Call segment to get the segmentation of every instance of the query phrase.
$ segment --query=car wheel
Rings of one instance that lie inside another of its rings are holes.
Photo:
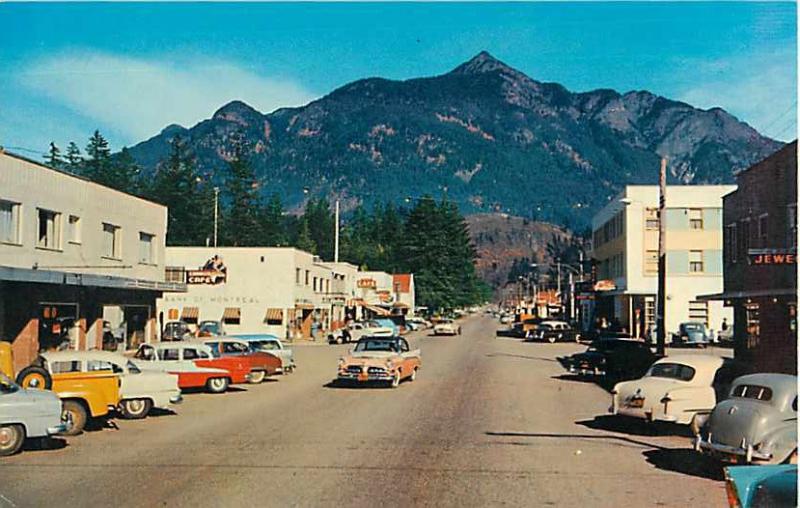
[[[0,427],[0,456],[8,456],[17,453],[23,445],[25,438],[25,433],[24,428],[20,425],[5,425]]]
[[[250,373],[248,381],[251,384],[259,384],[263,382],[266,377],[266,371],[254,371]]]
[[[415,367],[412,372],[412,373],[409,378],[410,381],[412,382],[416,380],[417,375],[418,371],[418,367]]]
[[[557,338],[557,337],[552,335],[547,338],[548,342],[551,343],[551,344],[556,342]]]
[[[83,430],[88,419],[88,414],[86,408],[81,402],[74,400],[68,400],[63,402],[62,417],[62,421],[66,421],[66,430],[62,433],[68,436],[74,436],[80,434]]]
[[[207,390],[211,393],[222,393],[226,391],[229,383],[227,378],[212,378],[207,381],[206,386]]]
[[[127,399],[120,402],[120,411],[124,419],[141,419],[146,417],[152,407],[152,403],[150,399]]]
[[[336,344],[343,344],[344,340],[342,336],[340,336],[336,338]]]
[[[581,338],[579,333],[576,333],[574,339],[576,343],[579,343]]]
[[[20,371],[16,379],[17,384],[24,388],[34,388],[44,390],[50,390],[52,387],[52,378],[49,372],[45,368],[33,365],[27,367]]]

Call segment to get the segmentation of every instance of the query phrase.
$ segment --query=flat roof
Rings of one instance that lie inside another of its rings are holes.
[[[156,281],[87,273],[81,273],[34,269],[0,266],[0,281],[51,284],[78,286],[89,286],[119,289],[160,291],[165,292],[187,292],[187,287],[185,283]]]

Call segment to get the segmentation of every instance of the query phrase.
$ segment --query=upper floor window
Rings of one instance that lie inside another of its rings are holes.
[[[739,244],[738,249],[743,259],[747,258],[750,245],[750,218],[740,221],[739,227],[738,238]]]
[[[658,263],[659,265],[658,250],[647,250],[645,254],[645,260],[644,271],[646,275],[653,275],[658,273]]]
[[[5,243],[16,244],[20,244],[20,230],[19,226],[20,220],[20,204],[0,199],[0,242]]]
[[[762,214],[758,220],[758,236],[759,246],[763,248],[768,246],[768,214]]]
[[[37,209],[38,227],[37,246],[41,248],[52,249],[59,249],[61,244],[61,213],[43,209]]]
[[[116,259],[121,259],[121,231],[120,227],[107,223],[103,223],[102,227],[103,229],[103,247],[102,256],[107,258]]]
[[[310,272],[309,270],[305,270],[305,285],[308,286],[310,282]]]
[[[689,273],[699,273],[704,271],[703,255],[703,251],[697,250],[690,250],[689,253]]]
[[[154,243],[155,236],[144,232],[139,232],[139,263],[144,264],[155,264],[155,241]]]
[[[703,209],[689,209],[688,212],[690,229],[704,229],[703,216]]]
[[[789,247],[797,245],[797,229],[798,225],[797,218],[797,203],[792,204],[788,205],[787,210],[787,242]]]
[[[726,225],[725,232],[724,255],[730,263],[737,263],[738,238],[737,240],[737,223]]]
[[[295,271],[295,283],[298,285],[302,284],[301,283],[301,270],[300,268],[296,268]]]
[[[648,230],[655,230],[659,229],[659,224],[658,209],[656,208],[649,207],[645,209],[645,228]]]
[[[68,242],[76,244],[81,244],[81,221],[80,217],[73,215],[69,215],[67,225],[67,234]]]

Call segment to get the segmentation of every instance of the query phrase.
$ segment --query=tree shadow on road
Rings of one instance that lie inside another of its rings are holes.
[[[724,481],[724,475],[722,465],[714,459],[701,454],[690,448],[680,448],[678,449],[662,449],[650,450],[643,452],[647,462],[660,469],[718,481]]]
[[[622,436],[595,434],[577,434],[555,433],[534,433],[512,432],[496,432],[488,431],[484,433],[489,436],[502,437],[517,437],[534,438],[557,439],[599,440],[604,441],[616,441],[651,449],[655,448],[662,449],[659,445]],[[527,443],[514,443],[513,444],[523,445]]]
[[[550,362],[555,362],[558,361],[552,358],[530,356],[514,354],[506,353],[490,353],[485,356],[490,357],[507,357],[525,359],[541,361]]]
[[[612,379],[607,379],[606,376],[584,376],[576,374],[563,374],[555,376],[551,376],[551,379],[563,380],[564,381],[575,382],[587,384],[594,384],[600,387],[607,392],[611,391],[616,383],[616,381]]]

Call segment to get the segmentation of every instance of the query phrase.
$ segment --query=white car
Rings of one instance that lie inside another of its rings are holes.
[[[372,336],[379,337],[391,337],[395,334],[392,328],[380,326],[377,322],[367,321],[365,322],[350,322],[347,327],[332,331],[328,336],[328,342],[331,344],[340,344],[350,342],[356,342],[363,337],[368,337]]]
[[[120,379],[120,401],[117,409],[124,418],[131,419],[141,419],[148,415],[152,407],[163,409],[168,409],[170,405],[180,403],[182,399],[177,376],[163,372],[147,371],[142,371],[128,358],[120,354],[104,351],[63,351],[42,353],[48,367],[60,362],[75,361],[86,362],[82,370],[88,372],[106,370],[110,370],[119,375]]]
[[[617,383],[611,393],[612,400],[609,411],[613,414],[645,419],[649,422],[660,421],[688,425],[698,431],[716,404],[718,399],[722,400],[737,372],[737,365],[732,360],[706,354],[668,356],[656,361],[641,379]]]
[[[430,327],[431,323],[423,318],[419,317],[412,317],[410,318],[406,318],[406,323],[411,323],[418,326],[418,329],[426,329]]]
[[[433,329],[433,334],[438,336],[439,335],[449,335],[453,336],[461,334],[461,327],[455,323],[452,319],[443,319],[436,324]]]

